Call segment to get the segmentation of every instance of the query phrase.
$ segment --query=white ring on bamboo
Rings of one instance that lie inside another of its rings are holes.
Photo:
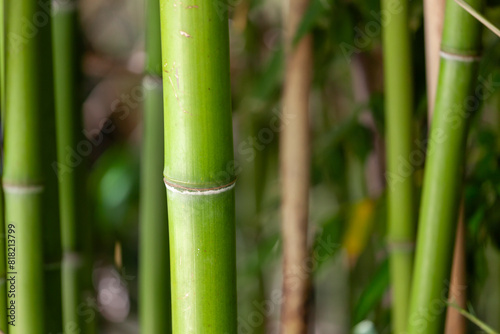
[[[451,53],[441,50],[440,53],[441,58],[458,61],[463,62],[476,62],[481,60],[481,56],[471,55],[462,55]]]
[[[10,194],[33,194],[42,193],[44,189],[44,185],[15,185],[3,183],[3,189],[5,193]]]
[[[197,196],[212,195],[219,194],[230,190],[234,188],[236,182],[233,182],[233,183],[226,187],[221,188],[217,189],[205,190],[197,190],[193,188],[192,190],[187,190],[179,188],[174,187],[165,183],[166,188],[171,191],[175,193],[177,193],[185,195],[199,195]]]

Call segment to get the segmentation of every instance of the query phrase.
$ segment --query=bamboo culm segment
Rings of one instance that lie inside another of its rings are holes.
[[[1,119],[0,123],[1,125],[0,134],[3,138],[3,132],[5,117],[5,58],[5,40],[6,42],[5,33],[5,0],[0,0],[0,16],[1,20],[0,27],[0,113]],[[0,317],[0,330],[6,334],[7,334],[7,307],[6,300],[7,302],[6,277],[6,257],[5,236],[0,239]],[[4,202],[3,189],[0,189],[0,229],[4,230]]]
[[[57,178],[50,164],[56,160],[55,124],[52,77],[52,63],[50,3],[21,0],[8,3],[7,37],[9,36],[6,53],[6,79],[5,166],[3,180],[5,207],[6,235],[15,234],[15,262],[14,269],[9,267],[9,272],[15,271],[15,298],[9,298],[9,303],[14,300],[16,307],[15,326],[9,325],[9,334],[41,334],[62,332],[61,307],[61,252],[59,220]],[[44,15],[48,24],[39,28],[36,35],[27,35],[24,24],[32,19],[36,15]],[[8,228],[13,225],[15,233]]]
[[[78,93],[79,89],[80,69],[78,22],[75,2],[67,2],[64,7],[56,6],[53,9],[52,31],[53,41],[55,92],[56,124],[58,164],[52,164],[54,171],[58,171],[61,230],[61,242],[63,254],[62,271],[62,287],[63,319],[64,329],[67,334],[86,332],[87,324],[79,313],[79,308],[83,301],[83,292],[91,276],[91,270],[86,265],[84,247],[84,243],[88,221],[85,208],[85,165],[81,163],[77,166],[71,167],[67,160],[69,147],[76,150],[77,143],[82,139],[82,119]]]
[[[412,247],[415,235],[413,180],[411,176],[397,174],[401,172],[400,158],[410,156],[412,148],[412,128],[413,94],[411,59],[411,47],[408,16],[408,2],[403,0],[381,0],[382,9],[389,10],[395,13],[383,30],[385,89],[385,109],[386,131],[387,164],[388,198],[388,239],[390,255],[390,273],[393,299],[392,304],[392,329],[395,334],[404,333],[407,325],[409,296],[413,262],[413,254]]]
[[[303,266],[309,255],[307,240],[308,231],[310,163],[309,100],[312,70],[312,35],[306,35],[294,46],[293,41],[298,27],[309,4],[309,0],[290,0],[289,12],[283,14],[286,19],[286,69],[283,99],[283,118],[291,121],[283,125],[280,141],[280,159],[282,203],[283,263],[283,279],[282,288],[285,301],[281,306],[281,324],[280,333],[289,334],[301,334],[307,332],[307,302],[310,289],[310,277],[301,278],[298,282],[295,275],[290,275],[295,269]]]
[[[446,311],[445,303],[450,273],[462,183],[465,146],[466,142],[468,118],[478,105],[475,90],[477,79],[477,60],[480,50],[480,23],[462,9],[452,0],[447,0],[441,48],[441,59],[434,114],[432,124],[424,179],[422,201],[420,211],[416,254],[413,281],[411,294],[408,333],[413,334],[419,333],[434,334],[442,333]],[[481,10],[484,4],[481,0],[468,1],[475,8]]]
[[[167,334],[172,332],[171,315],[170,274],[169,249],[167,215],[167,201],[165,197],[165,189],[162,179],[164,143],[163,128],[163,94],[161,80],[161,48],[159,4],[158,0],[148,0],[147,4],[146,49],[146,76],[143,82],[144,97],[143,136],[141,167],[140,236],[140,267],[139,294],[140,298],[139,309],[141,333],[163,333]]]
[[[230,223],[234,220],[234,189],[216,195],[202,196],[187,195],[167,190],[171,261],[173,333],[225,333],[229,334],[236,333],[235,253],[234,224]]]
[[[164,177],[167,184],[167,198],[171,264],[172,324],[174,334],[206,333],[211,334],[236,333],[236,293],[234,192],[233,187],[215,189],[234,182],[234,170],[229,71],[229,44],[227,12],[208,0],[195,0],[188,4],[170,0],[160,0],[163,86],[164,93],[165,155]]]

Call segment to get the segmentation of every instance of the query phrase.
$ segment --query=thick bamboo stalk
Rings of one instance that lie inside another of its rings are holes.
[[[413,260],[413,246],[415,231],[413,181],[411,175],[400,175],[404,169],[401,165],[401,159],[409,159],[412,148],[412,129],[413,93],[411,62],[411,47],[408,20],[408,2],[403,0],[382,0],[382,10],[395,12],[383,31],[385,90],[386,137],[387,159],[388,205],[388,244],[390,255],[390,273],[393,299],[392,306],[392,328],[394,333],[404,333],[407,324],[408,314],[408,302],[410,290]]]
[[[30,0],[10,1],[8,7],[6,69],[6,81],[5,168],[3,180],[7,242],[9,308],[15,308],[15,316],[10,317],[9,333],[20,334],[28,333],[33,334],[58,333],[62,331],[61,311],[61,262],[57,178],[50,164],[56,160],[55,121],[53,101],[50,3],[37,2]],[[40,21],[33,22],[34,18]],[[42,19],[45,25],[40,24]]]
[[[7,332],[7,303],[6,276],[5,235],[3,232],[5,231],[4,224],[4,201],[3,190],[0,188],[0,230],[2,231],[0,239],[0,331],[6,334]],[[4,0],[0,0],[0,79],[0,114],[1,118],[0,125],[0,130],[1,142],[3,145],[3,132],[5,117],[4,119],[5,105],[5,39],[5,4]],[[0,173],[3,172],[3,155],[0,158]],[[1,149],[3,152],[3,147]]]
[[[53,164],[54,170],[58,172],[60,199],[61,241],[63,254],[62,271],[62,286],[63,320],[64,334],[81,333],[86,326],[79,312],[79,307],[83,301],[84,283],[91,274],[85,267],[83,247],[85,231],[85,225],[88,225],[85,207],[85,181],[84,164],[80,163],[76,166],[72,165],[69,156],[68,151],[78,152],[78,144],[82,138],[82,120],[79,95],[80,91],[79,79],[80,75],[79,39],[77,14],[75,0],[65,2],[54,2],[52,23],[55,84],[57,146],[58,164]]]
[[[426,64],[427,84],[428,106],[428,122],[431,124],[434,106],[439,67],[439,55],[444,14],[445,0],[434,1],[430,0],[424,0],[425,41],[426,49]],[[462,202],[460,209],[460,213],[455,242],[449,298],[462,308],[466,309],[466,295],[464,287],[466,285],[465,260],[465,236],[463,206]],[[466,319],[459,312],[456,308],[447,308],[445,334],[462,334],[466,332]]]
[[[5,8],[6,10],[5,0],[0,0],[0,60],[0,115],[2,119],[2,128],[3,128],[5,105],[5,64],[6,34],[5,36],[6,21]]]
[[[167,201],[165,197],[165,187],[162,181],[164,143],[163,128],[163,95],[161,81],[161,50],[159,0],[149,0],[147,4],[146,15],[147,19],[146,34],[146,70],[143,87],[144,91],[143,143],[142,148],[140,222],[140,280],[139,291],[140,301],[139,308],[141,329],[141,333],[171,333],[172,329],[171,322],[170,273],[167,213]]]
[[[431,129],[430,144],[426,166],[420,215],[414,275],[410,303],[410,313],[408,333],[413,334],[418,333],[435,334],[443,332],[447,293],[453,250],[463,174],[463,168],[468,119],[477,106],[475,86],[477,79],[477,62],[480,51],[480,25],[476,19],[462,9],[452,0],[447,0],[441,48],[441,58],[434,115]],[[482,9],[483,4],[482,0],[475,0],[468,3],[475,8]]]
[[[0,288],[0,308],[1,306],[0,315],[0,333],[7,334],[8,332],[7,315],[8,317],[7,304],[7,290],[6,273],[7,269],[6,262],[6,255],[5,238],[3,232],[0,240],[0,281],[1,279]],[[4,231],[5,222],[4,217],[4,198],[3,191],[0,191],[0,225],[3,231]]]
[[[173,334],[203,333],[236,333],[236,303],[234,185],[235,180],[232,139],[229,69],[229,43],[227,10],[222,3],[216,5],[210,0],[195,0],[189,3],[172,0],[160,0],[165,130],[165,162],[164,175],[167,192],[171,269],[172,317]]]
[[[290,7],[285,9],[285,30],[286,70],[283,97],[283,119],[287,121],[282,124],[282,131],[280,139],[280,158],[282,202],[283,274],[283,293],[284,301],[281,306],[281,333],[292,334],[307,333],[307,300],[310,286],[309,277],[298,277],[294,273],[295,268],[302,268],[309,254],[307,242],[308,228],[308,215],[310,168],[309,111],[309,99],[312,71],[312,35],[307,35],[294,45],[295,34],[309,3],[309,0],[291,0],[285,3]]]

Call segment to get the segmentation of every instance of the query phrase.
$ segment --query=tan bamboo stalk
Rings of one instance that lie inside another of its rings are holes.
[[[283,290],[284,300],[281,311],[281,333],[286,334],[306,333],[307,329],[306,318],[306,306],[309,282],[308,278],[294,274],[294,268],[302,268],[308,255],[307,236],[309,186],[310,172],[309,168],[310,154],[308,109],[312,62],[312,37],[308,34],[295,44],[293,42],[296,30],[308,5],[308,0],[291,0],[285,3],[290,7],[285,9],[286,28],[285,32],[286,68],[283,101],[283,128],[280,144],[280,156],[282,184],[282,222],[283,244]]]
[[[429,124],[432,117],[434,106],[438,76],[440,59],[439,55],[445,6],[445,0],[424,0],[424,21],[425,37],[426,59],[426,64],[427,86]]]
[[[464,212],[464,206],[462,202],[460,209],[460,215],[457,228],[455,243],[454,254],[449,295],[449,301],[457,304],[460,308],[465,309],[467,300],[466,297],[466,273],[465,250],[465,235]],[[466,332],[467,320],[455,307],[448,307],[447,310],[445,328],[445,334],[465,334]]]

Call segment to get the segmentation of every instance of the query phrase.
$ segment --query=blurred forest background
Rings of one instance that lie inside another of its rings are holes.
[[[311,302],[311,333],[348,333],[356,325],[365,320],[358,333],[390,333],[390,295],[386,240],[386,191],[384,135],[384,114],[380,6],[377,0],[313,0],[298,31],[302,33],[312,32],[314,43],[314,68],[310,107],[312,149],[309,236],[315,251],[305,265],[296,272],[297,277],[310,272],[313,276]],[[91,175],[88,184],[88,192],[93,213],[95,258],[94,284],[98,293],[96,304],[88,300],[88,318],[101,312],[103,325],[109,333],[137,333],[138,231],[139,173],[142,123],[142,80],[145,57],[144,46],[144,2],[133,0],[87,0],[79,2],[80,19],[85,39],[83,66],[85,79],[83,108],[85,131],[93,146],[88,156]],[[238,314],[238,333],[277,333],[280,301],[275,297],[281,286],[280,200],[278,152],[280,115],[284,66],[281,0],[230,0],[231,76],[234,138],[238,177],[236,194]],[[500,93],[500,42],[490,31],[484,31],[484,52],[480,74],[489,84],[491,94],[483,101],[479,112],[468,119],[471,124],[466,169],[465,202],[467,241],[467,292],[471,311],[493,328],[500,329],[500,223],[500,179],[499,168]],[[410,1],[414,80],[415,112],[413,119],[417,146],[425,147],[427,134],[427,109],[424,44],[423,6],[421,1]],[[420,163],[409,163],[419,190],[422,182],[424,162],[422,158]],[[500,9],[491,4],[486,14],[491,21],[500,23]]]

